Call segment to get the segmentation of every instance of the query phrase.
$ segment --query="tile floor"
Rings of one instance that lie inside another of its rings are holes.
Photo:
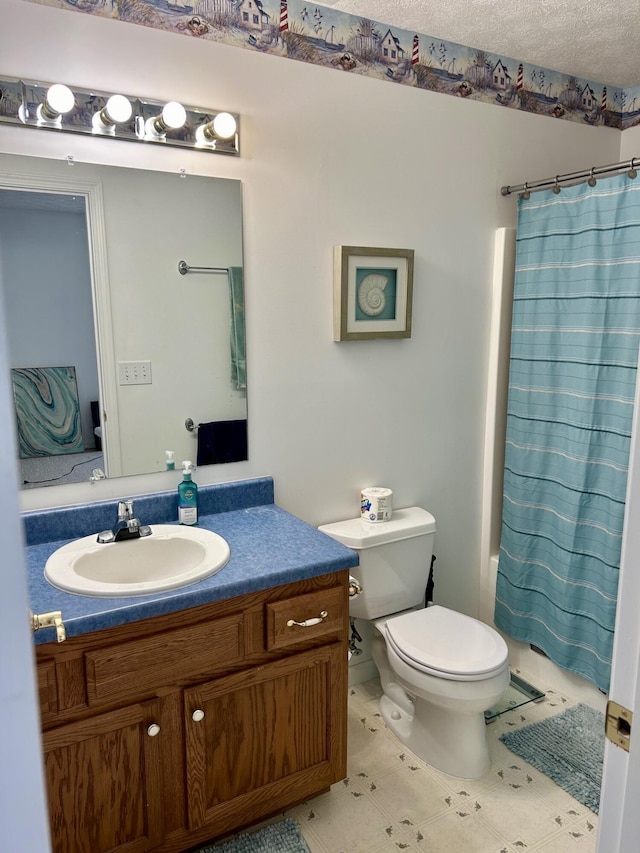
[[[485,777],[474,781],[461,780],[436,771],[415,757],[388,731],[378,711],[379,683],[376,679],[349,688],[348,778],[332,787],[329,792],[285,813],[296,819],[312,853],[384,853],[401,850],[443,853],[592,853],[596,850],[597,816],[509,750],[498,739],[502,732],[529,724],[559,712],[576,703],[570,696],[548,689],[543,701],[510,711],[488,726],[493,767]]]

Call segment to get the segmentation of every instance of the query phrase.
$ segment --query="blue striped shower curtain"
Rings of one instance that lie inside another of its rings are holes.
[[[598,182],[594,188],[586,184],[565,188],[557,195],[547,190],[519,200],[501,539],[495,613],[496,626],[515,639],[537,646],[561,667],[582,675],[606,691],[609,685],[621,544],[640,332],[640,184],[624,175]]]

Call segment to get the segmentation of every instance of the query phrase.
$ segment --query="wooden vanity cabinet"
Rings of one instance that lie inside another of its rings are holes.
[[[36,647],[46,777],[54,853],[178,853],[267,817],[321,792],[346,776],[348,577],[347,571],[314,578],[160,617]]]

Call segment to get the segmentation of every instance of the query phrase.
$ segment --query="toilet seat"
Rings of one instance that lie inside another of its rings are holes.
[[[469,616],[435,605],[380,621],[383,635],[399,657],[416,670],[449,680],[468,681],[487,679],[507,666],[508,660],[508,650],[505,641],[493,628]]]

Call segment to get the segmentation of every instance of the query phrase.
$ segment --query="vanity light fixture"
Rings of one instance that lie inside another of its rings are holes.
[[[52,131],[92,135],[100,138],[159,144],[239,157],[239,115],[203,107],[184,105],[174,100],[168,102],[140,96],[111,93],[61,84],[0,76],[0,124],[4,123]]]
[[[99,133],[110,132],[114,133],[116,125],[125,123],[129,121],[133,114],[133,108],[129,99],[122,95],[118,94],[113,94],[107,101],[104,107],[93,115],[92,120],[92,124],[93,130]]]
[[[75,98],[73,92],[66,85],[57,83],[52,85],[48,88],[44,99],[37,108],[36,112],[37,116],[38,122],[42,122],[57,123],[61,121],[62,116],[70,112],[73,108],[75,104]]]

